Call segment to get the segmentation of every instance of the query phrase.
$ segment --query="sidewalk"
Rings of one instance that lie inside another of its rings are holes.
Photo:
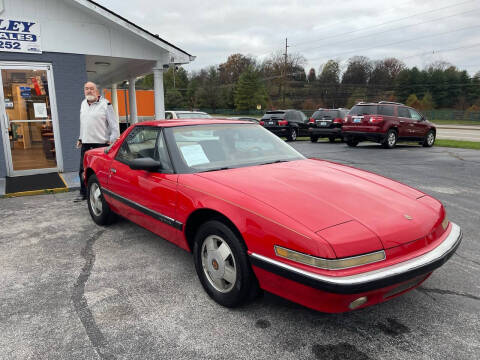
[[[480,126],[462,125],[455,125],[451,124],[453,125],[436,125],[435,124],[436,128],[443,129],[450,129],[467,130],[479,130],[480,132]]]

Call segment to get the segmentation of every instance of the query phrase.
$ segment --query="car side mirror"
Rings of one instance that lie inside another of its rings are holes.
[[[147,158],[140,158],[131,160],[128,164],[131,169],[134,170],[143,170],[147,171],[154,172],[158,171],[162,169],[161,163],[149,157],[145,157]]]

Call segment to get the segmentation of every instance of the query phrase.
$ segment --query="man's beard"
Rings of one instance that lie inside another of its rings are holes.
[[[86,95],[85,97],[87,101],[92,102],[98,99],[97,98],[95,95]]]

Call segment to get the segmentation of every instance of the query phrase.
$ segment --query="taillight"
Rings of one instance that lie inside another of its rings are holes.
[[[374,124],[378,124],[384,121],[383,117],[381,116],[371,116],[369,120],[370,123]]]
[[[312,116],[309,120],[309,123],[315,123],[315,120]]]
[[[259,124],[263,126],[264,125],[264,121],[262,119],[261,121],[260,119]]]
[[[278,121],[278,125],[283,126],[288,125],[288,121],[284,120],[280,120],[282,121]]]
[[[335,118],[333,121],[334,123],[341,124],[342,122],[342,118]]]

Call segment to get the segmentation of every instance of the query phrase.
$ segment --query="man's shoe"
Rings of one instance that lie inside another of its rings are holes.
[[[74,200],[74,202],[81,202],[86,200],[87,199],[86,195],[83,195],[81,194],[77,196]]]

